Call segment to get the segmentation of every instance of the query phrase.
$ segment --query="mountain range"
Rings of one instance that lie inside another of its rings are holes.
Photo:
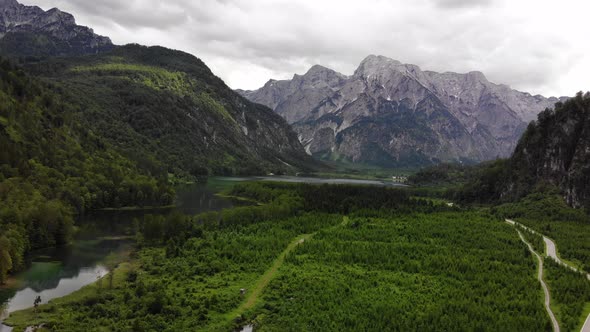
[[[73,16],[56,8],[45,11],[39,7],[22,5],[15,0],[0,0],[0,51],[4,54],[23,56],[59,56],[93,54],[112,50],[114,46],[109,38],[97,35],[93,30],[87,27],[77,25]]]
[[[442,162],[475,162],[510,156],[529,122],[535,119],[538,113],[567,98],[548,98],[514,90],[507,86],[491,83],[480,71],[461,74],[449,72],[441,73],[421,70],[418,66],[407,64],[382,56],[372,55],[363,60],[352,76],[347,76],[319,65],[313,66],[305,75],[296,75],[290,80],[271,80],[256,91],[237,91],[252,101],[270,107],[292,124],[308,153],[323,159],[348,161],[385,166],[414,166]]]
[[[138,45],[114,46],[109,38],[96,35],[92,29],[76,25],[74,17],[56,8],[46,11],[34,6],[25,6],[13,0],[0,0],[0,55],[11,58],[22,63],[21,67],[30,75],[51,87],[54,94],[75,107],[76,121],[118,152],[154,173],[168,173],[179,178],[212,174],[249,174],[292,173],[315,168],[319,164],[306,154],[290,126],[279,116],[269,108],[249,101],[233,91],[199,59],[193,55],[160,47],[146,47]]]

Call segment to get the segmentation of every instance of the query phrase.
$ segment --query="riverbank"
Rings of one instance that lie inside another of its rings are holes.
[[[135,261],[130,261],[128,255],[124,258],[129,261],[122,261],[110,272],[104,275],[96,281],[66,296],[54,299],[46,304],[40,305],[37,309],[31,308],[11,313],[10,316],[2,323],[8,326],[13,327],[15,331],[23,331],[30,326],[37,326],[42,324],[49,328],[56,324],[55,317],[59,317],[60,307],[68,304],[77,303],[86,303],[95,297],[100,295],[102,289],[121,288],[124,284],[129,272],[137,268]]]

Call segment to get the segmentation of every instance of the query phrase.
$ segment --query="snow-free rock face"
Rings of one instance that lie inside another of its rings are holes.
[[[365,58],[351,77],[320,66],[315,66],[303,76],[295,75],[292,80],[278,81],[271,80],[261,89],[254,91],[237,91],[251,100],[271,107],[293,125],[308,152],[329,159],[345,159],[355,162],[379,164],[390,166],[408,166],[447,161],[481,161],[510,155],[529,121],[535,119],[536,115],[559,100],[555,98],[546,98],[512,90],[507,86],[490,83],[480,71],[463,74],[422,71],[418,66],[407,64],[385,57],[372,55]]]
[[[49,56],[93,54],[111,50],[114,46],[109,38],[95,34],[92,29],[77,25],[74,18],[71,14],[63,12],[56,8],[45,11],[39,7],[22,5],[15,0],[0,0],[0,51],[5,54],[23,56]]]

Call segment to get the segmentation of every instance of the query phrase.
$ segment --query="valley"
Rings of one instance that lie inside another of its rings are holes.
[[[370,55],[363,60],[352,75],[346,76],[326,67],[315,65],[302,75],[295,74],[291,80],[271,80],[258,90],[238,92],[250,100],[270,107],[292,124],[307,152],[321,159],[373,164],[385,167],[417,167],[444,162],[474,163],[509,156],[514,149],[528,122],[535,119],[538,113],[569,98],[548,98],[514,90],[505,85],[492,83],[480,72],[471,72],[464,74],[449,72],[440,73],[422,70],[417,65],[407,64],[382,56]]]
[[[257,330],[275,330],[290,327],[298,330],[378,328],[398,324],[399,328],[419,329],[424,324],[452,328],[475,326],[538,331],[550,324],[542,306],[532,258],[512,228],[492,216],[475,211],[460,211],[445,205],[435,206],[410,199],[402,190],[379,187],[324,186],[270,182],[244,182],[233,187],[229,192],[262,202],[263,206],[239,207],[218,212],[207,212],[184,220],[177,215],[163,218],[143,216],[141,248],[132,262],[133,270],[125,272],[116,267],[114,274],[123,273],[112,287],[89,286],[69,300],[57,301],[41,306],[35,318],[31,310],[13,313],[6,322],[10,324],[45,324],[53,329],[74,329],[97,323],[109,329],[157,326],[162,329],[226,330],[237,324],[253,324]],[[356,207],[339,205],[332,197],[343,195],[361,200],[369,193],[376,198]],[[518,312],[527,312],[528,320],[488,309],[501,305],[519,307]],[[454,313],[469,311],[469,324]],[[169,233],[175,235],[167,242],[161,237]],[[344,304],[337,306],[326,305],[333,301]],[[176,323],[172,326],[168,323],[173,316]],[[245,289],[245,297],[240,296],[240,289]],[[118,312],[118,320],[109,319]],[[396,302],[386,301],[393,296]]]
[[[590,332],[590,93],[570,88],[585,88],[584,46],[574,32],[546,34],[547,21],[555,31],[568,28],[558,11],[545,9],[552,17],[489,1],[471,2],[428,0],[419,4],[340,2],[335,6],[301,0],[268,3],[224,1],[56,2],[65,8],[37,7],[32,0],[0,0],[0,332],[63,331],[523,331]],[[586,11],[569,9],[568,18]],[[553,94],[565,91],[567,97],[544,97]]]

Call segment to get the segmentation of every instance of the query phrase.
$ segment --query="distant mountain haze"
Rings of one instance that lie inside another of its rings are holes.
[[[353,75],[347,76],[321,66],[314,66],[305,75],[296,75],[290,80],[277,81],[271,80],[263,87],[254,91],[237,91],[252,101],[269,106],[293,125],[308,153],[327,159],[341,159],[359,163],[378,164],[385,166],[414,166],[445,161],[482,161],[510,155],[529,122],[535,119],[538,113],[567,98],[547,98],[513,90],[507,86],[491,83],[480,71],[461,74],[448,72],[442,73],[421,70],[418,66],[407,64],[382,56],[372,55],[363,60]]]

